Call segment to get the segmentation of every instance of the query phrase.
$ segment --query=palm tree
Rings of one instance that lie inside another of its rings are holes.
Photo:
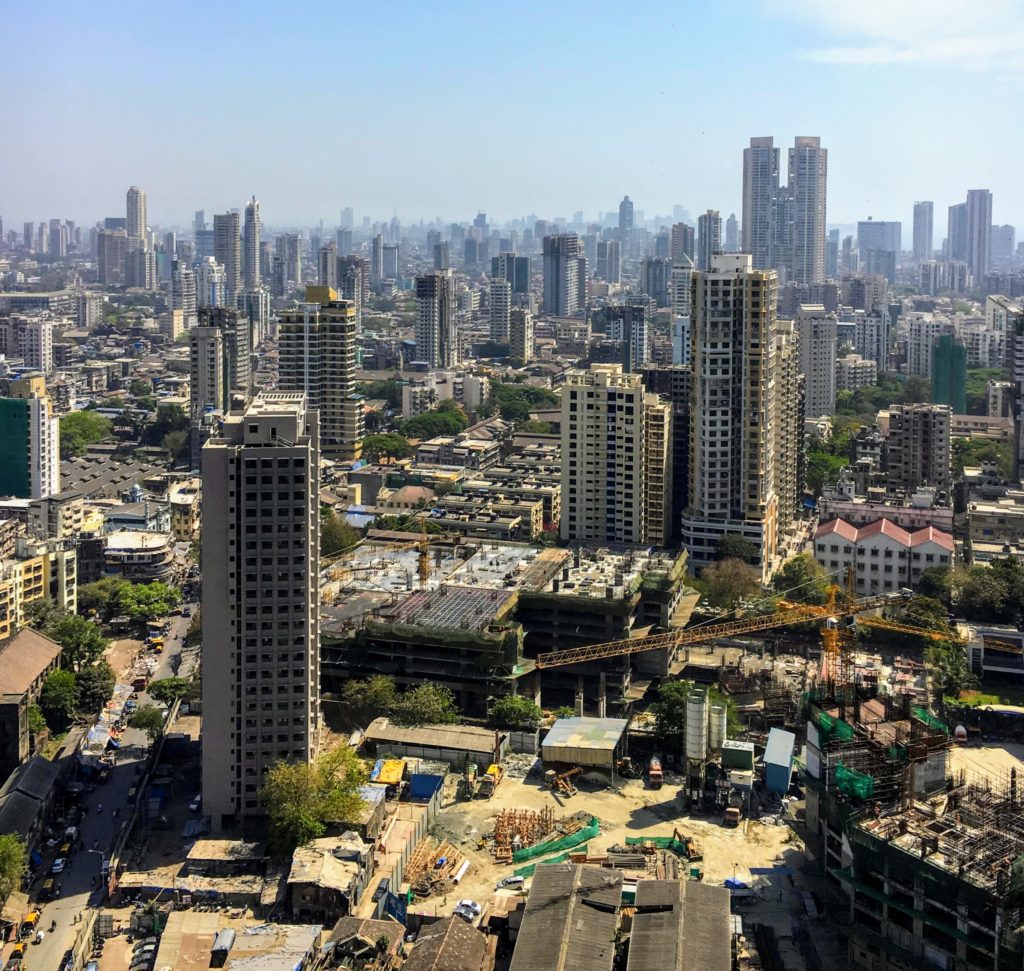
[[[979,680],[969,666],[965,645],[959,642],[953,642],[935,648],[931,653],[932,675],[933,685],[937,692],[941,704],[943,699],[947,697],[957,699],[963,691],[971,690],[979,686]]]

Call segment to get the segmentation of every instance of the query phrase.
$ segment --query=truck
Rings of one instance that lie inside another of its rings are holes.
[[[734,828],[738,827],[741,819],[741,810],[737,807],[728,807],[725,811],[722,822],[723,826]]]
[[[479,794],[487,798],[492,797],[495,790],[502,780],[504,775],[504,770],[500,765],[491,763],[480,779]]]
[[[660,789],[663,784],[663,772],[660,757],[656,754],[651,757],[648,768],[648,781],[652,789]]]

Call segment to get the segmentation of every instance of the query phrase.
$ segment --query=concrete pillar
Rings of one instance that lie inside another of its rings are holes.
[[[577,717],[583,717],[584,709],[584,697],[583,680],[582,676],[578,676],[576,686],[575,709],[575,713]]]
[[[606,718],[606,706],[607,702],[606,685],[606,676],[604,671],[600,672],[598,702],[598,718]]]

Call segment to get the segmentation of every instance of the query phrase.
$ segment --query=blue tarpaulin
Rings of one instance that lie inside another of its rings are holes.
[[[409,797],[413,800],[429,801],[437,790],[443,785],[443,777],[429,774],[414,773],[410,776],[409,787]]]

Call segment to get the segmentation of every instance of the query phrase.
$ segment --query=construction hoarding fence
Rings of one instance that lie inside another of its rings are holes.
[[[569,835],[515,851],[513,855],[513,862],[518,863],[566,851],[592,839],[599,835],[599,822],[597,817],[591,817],[590,822],[584,827]]]

